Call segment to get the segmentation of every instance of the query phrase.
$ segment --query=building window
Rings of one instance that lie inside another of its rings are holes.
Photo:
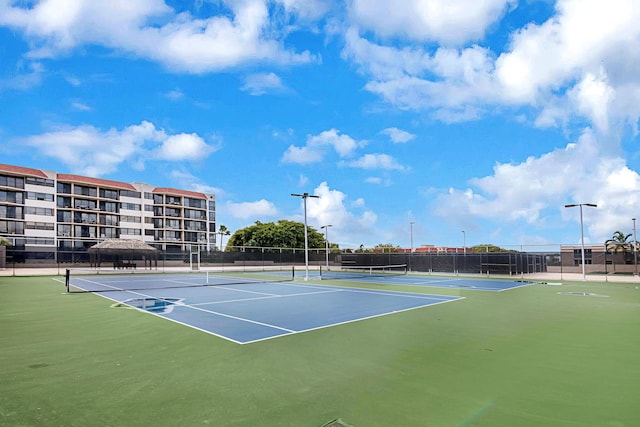
[[[24,201],[22,192],[2,191],[0,191],[0,202],[4,202],[22,204]]]
[[[140,204],[128,203],[120,203],[120,209],[131,210],[139,211],[141,210],[141,206]]]
[[[57,193],[64,194],[71,194],[71,184],[63,183],[58,183],[57,186]]]
[[[574,258],[574,266],[578,266],[582,265],[582,249],[575,249],[573,250]],[[588,248],[590,249],[584,248],[585,265],[589,265],[592,264],[592,249]]]
[[[71,206],[71,197],[59,196],[57,198],[57,207],[60,208],[70,208]]]
[[[54,214],[54,210],[49,208],[32,207],[28,206],[26,207],[25,208],[25,214],[35,215],[48,216],[53,216]]]
[[[126,228],[121,228],[120,231],[121,235],[141,235],[141,231],[140,229]]]
[[[114,202],[102,202],[101,200],[100,205],[100,210],[103,211],[107,212],[116,213],[118,212],[118,203]]]
[[[180,209],[170,208],[166,208],[165,212],[165,216],[175,217],[179,217],[181,216],[180,211]]]
[[[36,222],[30,222],[30,221],[25,223],[25,227],[26,229],[47,230],[54,230],[54,223]]]
[[[79,195],[92,197],[96,197],[97,195],[97,189],[94,187],[90,187],[79,185],[75,184],[77,185],[74,185],[74,194]]]
[[[123,197],[127,197],[140,199],[141,197],[141,193],[139,192],[128,190],[120,190],[120,196]]]
[[[58,210],[57,213],[57,222],[64,222],[68,223],[72,222],[72,215],[71,211],[66,211]]]
[[[17,221],[12,221],[0,220],[0,233],[9,234],[24,234],[24,223]]]
[[[74,205],[76,209],[95,210],[97,206],[97,204],[95,200],[94,200],[75,199],[74,204]]]
[[[171,205],[178,205],[178,207],[181,203],[180,202],[180,197],[170,196],[166,196],[166,202],[164,203]]]
[[[54,201],[54,195],[52,194],[47,193],[31,192],[27,192],[27,199],[31,200],[48,201],[50,202]]]
[[[41,178],[30,177],[26,177],[26,183],[29,184],[33,185],[50,187],[54,187],[54,181],[49,179]]]
[[[119,199],[118,191],[116,190],[100,189],[99,194],[100,194],[100,198],[103,198],[117,200]]]
[[[125,222],[140,223],[141,223],[141,217],[133,216],[128,216],[124,215],[122,216],[121,216],[120,220]]]
[[[65,224],[58,224],[57,235],[60,237],[71,237],[71,225]]]
[[[0,186],[16,188],[23,189],[24,187],[24,180],[22,177],[18,177],[10,176],[0,175]]]

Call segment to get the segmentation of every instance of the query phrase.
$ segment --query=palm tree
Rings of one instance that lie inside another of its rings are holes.
[[[222,252],[223,244],[223,236],[226,235],[230,235],[230,232],[225,225],[220,225],[218,233],[219,234],[221,235],[220,242],[220,249]]]
[[[617,231],[613,233],[612,238],[605,241],[605,251],[613,250],[614,253],[618,253],[618,251],[622,251],[624,255],[625,261],[627,261],[628,253],[629,250],[633,250],[633,242],[628,241],[632,234],[630,233],[625,235],[622,231]]]

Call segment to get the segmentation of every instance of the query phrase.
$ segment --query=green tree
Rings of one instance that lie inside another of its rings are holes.
[[[254,225],[237,230],[230,238],[227,247],[240,247],[244,246],[263,247],[292,248],[304,248],[304,224],[298,222],[286,220],[280,220],[276,223],[270,222],[265,224],[257,220]],[[325,240],[323,234],[317,231],[315,228],[308,226],[308,248],[325,248]]]
[[[632,234],[630,233],[625,235],[622,231],[617,231],[613,233],[612,238],[605,241],[605,248],[607,251],[611,250],[615,253],[622,251],[626,259],[628,251],[633,249],[633,243],[628,241]]]
[[[3,237],[0,236],[0,246],[12,246],[11,242],[7,239]]]
[[[481,245],[476,245],[470,248],[472,252],[476,253],[481,252],[485,253],[486,252],[497,252],[501,253],[510,252],[517,252],[513,250],[508,250],[492,244],[479,244]]]

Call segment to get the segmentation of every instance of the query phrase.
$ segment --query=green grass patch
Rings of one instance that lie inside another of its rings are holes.
[[[636,400],[640,392],[640,338],[640,290],[635,285],[582,283],[560,286],[536,285],[498,293],[447,289],[407,287],[406,291],[466,296],[464,300],[241,346],[140,311],[111,308],[113,302],[91,294],[63,294],[63,285],[50,277],[5,277],[0,279],[0,425],[23,426],[172,426],[181,425],[318,427],[338,418],[355,427],[392,426],[636,426],[640,417]]]

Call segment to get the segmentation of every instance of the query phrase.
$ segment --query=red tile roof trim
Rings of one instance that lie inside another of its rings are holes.
[[[48,177],[43,171],[36,169],[29,168],[17,166],[8,165],[4,164],[0,164],[0,172],[14,173],[15,174],[33,176],[33,177],[48,178]]]
[[[153,191],[153,193],[170,194],[168,195],[184,196],[201,199],[207,199],[206,195],[203,193],[184,190],[180,190],[176,189],[156,187]]]
[[[107,180],[82,176],[69,174],[57,174],[57,178],[59,181],[68,182],[87,184],[103,187],[123,189],[135,191],[139,191],[132,185],[127,183],[109,180]]]

